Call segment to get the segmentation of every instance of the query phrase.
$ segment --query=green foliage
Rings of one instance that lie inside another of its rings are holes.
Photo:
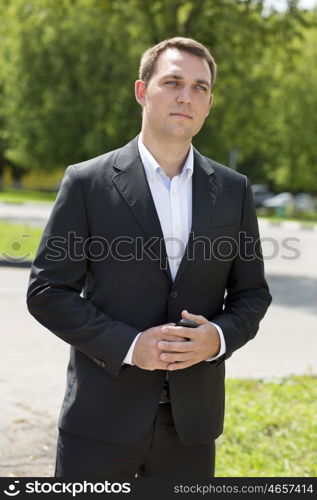
[[[0,191],[0,202],[5,203],[12,203],[17,204],[27,202],[51,202],[55,201],[56,196],[56,192],[43,192],[31,190],[15,189],[5,189],[2,191]]]
[[[126,37],[126,27],[113,2],[106,2],[81,0],[76,2],[41,0],[27,3],[17,0],[8,8],[7,25],[10,35],[7,40],[8,70],[5,81],[6,103],[5,111],[12,146],[7,152],[8,158],[13,162],[26,167],[30,165],[43,168],[53,168],[64,164],[80,161],[114,147],[122,129],[120,117],[122,113],[120,106],[129,85],[127,74],[132,73],[129,59],[123,64],[116,64],[123,51],[123,41]]]
[[[218,64],[218,77],[214,90],[214,106],[205,126],[194,142],[197,147],[217,161],[228,164],[230,152],[235,148],[238,153],[237,169],[250,177],[253,183],[268,182],[273,189],[317,192],[316,113],[312,112],[316,107],[317,65],[317,12],[299,11],[296,2],[289,2],[289,7],[284,13],[263,11],[263,1],[229,0],[220,3],[214,0],[30,0],[0,0],[0,89],[0,171],[6,163],[17,169],[34,169],[53,170],[92,157],[119,146],[131,139],[140,130],[141,116],[133,92],[140,56],[148,46],[170,36],[190,36],[206,44],[214,55]]]
[[[317,429],[315,420],[317,407],[317,377],[307,375],[271,380],[247,380],[231,379],[227,380],[227,394],[225,426],[224,433],[217,441],[217,454],[216,475],[232,477],[317,477]]]

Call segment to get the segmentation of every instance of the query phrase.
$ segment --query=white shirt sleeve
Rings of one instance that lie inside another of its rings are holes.
[[[136,344],[138,338],[141,334],[143,332],[140,332],[135,338],[130,347],[123,361],[123,364],[128,364],[133,365],[132,360],[133,353],[135,344]]]
[[[220,339],[220,349],[219,353],[215,356],[209,358],[205,361],[211,361],[216,359],[225,354],[226,350],[226,346],[223,332],[220,326],[212,322],[211,322],[216,329],[217,329]]]

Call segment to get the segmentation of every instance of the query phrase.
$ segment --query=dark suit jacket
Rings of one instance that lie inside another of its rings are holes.
[[[271,299],[264,276],[259,241],[258,228],[250,186],[246,177],[203,156],[194,150],[192,231],[185,254],[174,282],[171,278],[161,228],[140,158],[136,138],[124,147],[80,164],[68,167],[31,271],[27,300],[29,311],[38,321],[71,346],[66,391],[59,422],[61,428],[74,434],[111,442],[132,443],[140,439],[151,426],[156,413],[166,372],[162,370],[149,371],[121,363],[137,333],[150,327],[179,320],[183,308],[202,315],[218,324],[223,329],[226,345],[226,355],[212,362],[204,361],[184,370],[169,372],[172,408],[176,429],[184,444],[202,444],[222,433],[224,413],[224,395],[225,359],[255,335]],[[250,239],[245,251],[239,244],[239,233]]]

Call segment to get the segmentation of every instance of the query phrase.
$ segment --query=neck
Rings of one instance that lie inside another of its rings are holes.
[[[142,130],[141,133],[141,139],[143,143],[164,171],[169,178],[172,178],[180,173],[188,154],[190,148],[191,142],[187,140],[183,142],[164,141],[164,143]]]

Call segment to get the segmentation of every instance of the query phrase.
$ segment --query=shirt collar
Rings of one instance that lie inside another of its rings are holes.
[[[166,175],[164,171],[144,144],[141,139],[141,137],[139,134],[138,141],[138,147],[141,159],[145,169],[147,177],[148,176],[154,175],[157,171],[162,175]],[[194,162],[193,147],[191,143],[187,157],[183,166],[180,174],[181,176],[185,175],[189,177],[193,175]]]

